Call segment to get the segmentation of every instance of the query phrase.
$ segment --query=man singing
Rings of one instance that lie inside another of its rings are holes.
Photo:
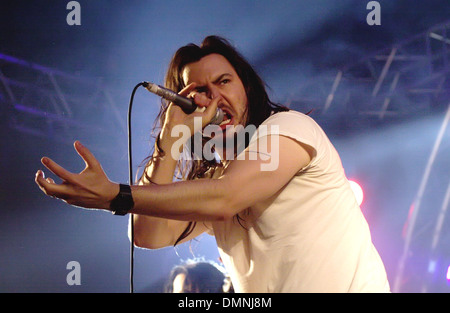
[[[194,100],[200,110],[188,115],[172,103],[163,102],[159,116],[159,129],[153,153],[149,158],[139,184],[128,186],[111,182],[91,152],[79,142],[75,142],[75,149],[86,162],[86,169],[78,174],[69,172],[47,157],[41,159],[44,165],[64,181],[58,185],[50,178],[45,179],[42,170],[36,173],[36,182],[47,195],[59,198],[75,206],[112,211],[118,214],[131,214],[134,221],[134,242],[136,246],[152,249],[175,245],[192,239],[205,232],[215,236],[222,260],[229,273],[235,292],[389,292],[389,285],[383,263],[372,242],[368,225],[358,205],[344,172],[339,155],[319,125],[310,117],[271,102],[261,79],[250,65],[227,40],[216,36],[208,36],[200,46],[190,44],[179,49],[173,57],[166,76],[165,87]],[[200,138],[202,146],[213,140],[217,143],[213,148],[216,158],[194,155],[196,138]],[[205,132],[219,107],[224,113],[224,119],[211,136]],[[258,130],[250,139],[236,144],[239,130],[252,125]],[[183,137],[175,130],[181,125],[191,131],[192,137]],[[201,121],[201,129],[196,129],[194,121]]]

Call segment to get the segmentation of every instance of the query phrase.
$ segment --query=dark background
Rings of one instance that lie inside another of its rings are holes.
[[[208,34],[218,34],[230,39],[258,70],[269,86],[272,98],[303,112],[314,110],[312,115],[324,128],[340,153],[348,177],[357,181],[364,188],[365,198],[361,207],[370,225],[374,242],[384,261],[392,287],[399,276],[398,265],[405,246],[405,222],[418,193],[449,102],[448,54],[450,42],[430,40],[427,31],[436,26],[436,33],[448,38],[450,13],[448,0],[421,1],[405,0],[381,0],[381,25],[369,26],[366,22],[368,0],[271,1],[153,1],[81,0],[81,25],[69,26],[66,22],[68,1],[19,1],[0,2],[0,118],[2,125],[0,152],[0,292],[127,292],[129,276],[129,241],[127,235],[128,219],[101,212],[81,210],[44,196],[34,183],[35,172],[41,168],[40,157],[47,155],[72,171],[81,171],[84,165],[72,148],[73,140],[80,139],[96,154],[111,179],[122,182],[128,181],[126,114],[131,91],[138,82],[145,80],[162,83],[167,64],[177,48],[190,42],[199,43]],[[395,292],[449,292],[445,274],[450,263],[448,220],[445,214],[437,246],[432,252],[432,240],[449,179],[449,131],[445,130],[423,193],[420,207],[416,205],[417,218],[403,274]],[[159,291],[172,266],[195,256],[219,262],[213,237],[205,236],[199,240],[178,247],[152,251],[139,249],[135,251],[135,292]],[[133,165],[135,170],[148,153],[152,142],[150,132],[158,110],[158,98],[138,89],[133,110]],[[81,286],[70,286],[66,284],[67,264],[77,260],[81,266]],[[393,47],[398,47],[396,56],[413,56],[394,60],[377,95],[371,96]],[[342,71],[344,79],[340,82],[329,109],[324,106],[338,71]],[[390,102],[387,115],[375,114],[387,98]],[[440,86],[439,91],[431,94],[418,93],[426,88],[435,90]],[[402,74],[392,91],[396,73]]]

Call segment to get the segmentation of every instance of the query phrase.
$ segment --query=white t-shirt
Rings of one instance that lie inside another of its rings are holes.
[[[229,272],[235,292],[389,292],[389,286],[384,266],[372,242],[368,225],[360,209],[347,179],[337,152],[321,128],[313,119],[299,112],[290,111],[274,114],[263,123],[270,133],[271,125],[277,125],[279,134],[313,147],[315,153],[309,165],[298,172],[287,185],[269,199],[250,208],[240,215],[242,221],[235,218],[228,221],[211,223],[223,262]]]

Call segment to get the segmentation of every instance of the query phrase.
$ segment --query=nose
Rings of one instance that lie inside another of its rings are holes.
[[[210,84],[208,87],[208,91],[207,95],[209,99],[213,99],[221,95],[220,94],[219,88],[213,84]]]
[[[206,86],[201,88],[201,90],[196,91],[194,96],[195,100],[196,103],[202,106],[208,106],[211,100],[218,97],[222,95],[220,89],[221,88],[219,88],[213,84],[209,84]]]

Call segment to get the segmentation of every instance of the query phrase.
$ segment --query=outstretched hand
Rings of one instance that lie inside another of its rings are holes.
[[[91,152],[78,141],[74,143],[75,150],[85,162],[86,166],[84,170],[78,174],[72,173],[68,171],[49,158],[43,157],[41,161],[43,165],[60,178],[62,179],[62,184],[57,184],[53,179],[44,177],[44,173],[40,170],[36,173],[35,181],[39,187],[46,195],[61,199],[69,204],[86,208],[103,209],[109,210],[110,202],[119,193],[119,185],[110,181],[98,161]]]

